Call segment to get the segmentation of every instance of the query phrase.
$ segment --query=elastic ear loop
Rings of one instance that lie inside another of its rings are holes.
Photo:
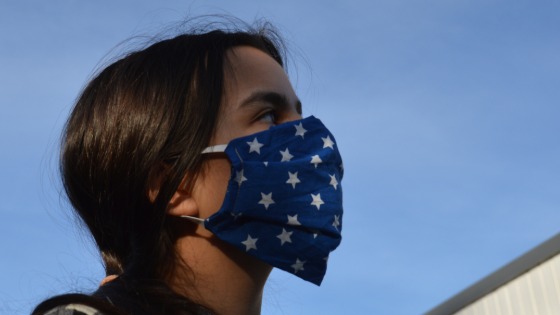
[[[204,225],[205,220],[197,217],[190,216],[184,215],[179,216],[182,218],[184,218],[192,222],[200,225]]]
[[[218,145],[210,146],[204,149],[201,153],[202,154],[218,153],[225,152],[226,147],[227,149],[227,144],[220,144],[222,145]],[[197,217],[190,216],[184,215],[179,216],[188,220],[192,222],[200,225],[204,225],[205,220]]]
[[[218,145],[210,146],[204,149],[201,153],[202,154],[214,153],[218,153],[225,152],[226,147],[227,149],[227,144],[220,144],[222,145]]]

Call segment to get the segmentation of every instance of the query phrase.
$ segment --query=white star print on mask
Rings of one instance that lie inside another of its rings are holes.
[[[247,179],[243,174],[243,168],[241,171],[237,171],[235,180],[238,184],[239,186],[243,183],[241,182],[247,181]]]
[[[293,173],[289,172],[288,171],[289,177],[289,178],[286,182],[287,184],[291,184],[294,189],[295,189],[296,185],[297,184],[301,182],[298,177],[298,172]]]
[[[334,215],[334,221],[332,225],[337,231],[340,224],[340,216],[336,215]]]
[[[298,259],[296,259],[296,262],[291,266],[294,270],[294,273],[298,274],[296,273],[299,271],[303,271],[304,269],[304,263],[305,265],[306,261],[301,261]]]
[[[241,243],[246,246],[246,251],[248,251],[252,249],[257,250],[256,242],[258,241],[258,238],[252,238],[249,234],[247,238],[247,239]]]
[[[293,157],[293,155],[291,155],[287,147],[285,150],[286,151],[279,151],[282,156],[281,162],[283,162],[290,161]]]
[[[331,179],[329,185],[332,185],[335,190],[337,190],[338,182],[334,174],[333,175],[329,175]]]
[[[323,140],[324,144],[323,143],[323,148],[328,148],[326,147],[333,149],[335,144],[330,138],[330,136],[325,137],[327,138],[320,138]]]
[[[256,153],[260,154],[260,149],[263,145],[263,144],[258,142],[257,138],[255,137],[253,141],[246,143],[250,146],[249,151],[249,153],[254,152],[258,152]]]
[[[313,155],[310,162],[312,165],[313,163],[316,169],[318,165],[318,164],[322,163],[322,161],[320,157],[318,156],[320,155]]]
[[[297,129],[296,130],[295,136],[302,136],[300,137],[304,138],[304,135],[307,131],[303,126],[301,122],[299,125],[295,125],[293,126]]]
[[[287,224],[289,225],[296,226],[300,226],[301,224],[298,220],[298,216],[297,214],[293,216],[287,215],[288,219],[288,220]]]
[[[261,192],[261,197],[263,198],[259,201],[259,205],[260,204],[264,205],[267,210],[270,205],[275,203],[273,199],[272,198],[272,192],[268,194],[265,194]]]
[[[290,232],[286,231],[283,227],[281,234],[277,235],[277,238],[279,238],[281,242],[281,245],[285,245],[283,244],[287,242],[289,243],[292,243],[291,236],[293,233],[294,232]]]
[[[316,194],[311,194],[311,196],[313,200],[310,204],[316,206],[318,210],[320,210],[320,206],[324,203],[321,198],[320,193]]]

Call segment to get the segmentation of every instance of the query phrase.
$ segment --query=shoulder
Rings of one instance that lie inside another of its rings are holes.
[[[54,297],[44,301],[37,306],[31,315],[100,315],[123,314],[113,306],[101,299],[87,295],[81,294],[67,294]]]
[[[44,315],[104,315],[104,313],[93,307],[83,304],[75,303],[70,304],[62,305],[53,308],[53,309],[47,311]]]

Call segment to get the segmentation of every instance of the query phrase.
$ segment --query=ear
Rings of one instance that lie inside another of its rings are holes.
[[[190,216],[198,216],[198,205],[190,193],[190,188],[186,186],[187,181],[185,177],[177,190],[172,197],[167,207],[168,215],[181,216],[185,215]],[[151,202],[154,202],[157,197],[166,168],[163,166],[158,170],[157,174],[150,179],[150,183],[148,191],[148,196]]]
[[[191,216],[198,217],[199,213],[198,205],[192,196],[188,187],[185,187],[184,182],[186,181],[185,178],[179,187],[172,197],[168,205],[168,214],[174,216]]]

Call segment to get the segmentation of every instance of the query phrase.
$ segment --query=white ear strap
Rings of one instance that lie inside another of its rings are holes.
[[[206,148],[201,152],[202,154],[213,153],[224,152],[227,146],[227,144],[220,144],[222,145],[218,145],[210,146]]]
[[[200,218],[191,216],[183,215],[179,217],[181,217],[186,219],[194,223],[202,225],[204,224],[205,220]]]

